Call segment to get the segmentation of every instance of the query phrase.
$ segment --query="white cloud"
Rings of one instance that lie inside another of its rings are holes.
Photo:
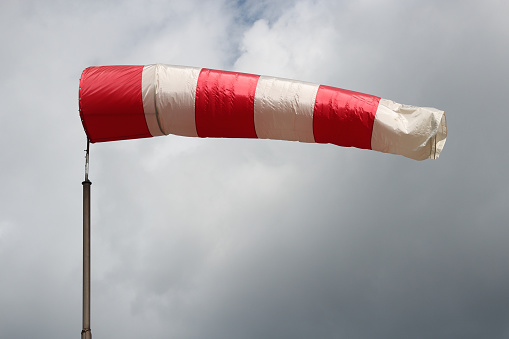
[[[336,53],[341,36],[339,32],[334,29],[334,24],[332,15],[326,11],[328,6],[305,2],[297,2],[294,6],[285,10],[282,15],[272,22],[262,18],[256,21],[244,35],[241,45],[241,55],[234,65],[236,69],[269,75],[284,77],[292,77],[299,76],[312,81],[316,81],[325,74],[336,71],[338,66],[341,67],[341,56]],[[323,69],[324,64],[331,68]]]

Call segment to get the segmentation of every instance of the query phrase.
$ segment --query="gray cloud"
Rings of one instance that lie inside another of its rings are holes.
[[[77,112],[78,79],[82,70],[89,65],[164,63],[227,69],[310,81],[374,94],[403,103],[435,107],[446,110],[450,137],[439,160],[420,162],[364,150],[264,140],[194,139],[174,136],[91,145],[92,214],[92,330],[94,337],[269,338],[323,337],[377,338],[507,338],[509,269],[506,263],[508,231],[505,130],[508,120],[504,105],[509,51],[505,1],[405,1],[206,2],[70,2],[2,2],[0,13],[3,74],[0,81],[1,102],[0,129],[3,185],[0,194],[0,338],[78,336],[81,329],[81,183],[83,177],[85,136]]]

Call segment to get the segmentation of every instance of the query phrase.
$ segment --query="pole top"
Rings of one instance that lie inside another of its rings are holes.
[[[86,153],[85,159],[86,157],[85,170],[85,181],[82,183],[90,182],[88,178],[89,170],[89,149],[90,141],[87,137],[87,147],[85,151]]]

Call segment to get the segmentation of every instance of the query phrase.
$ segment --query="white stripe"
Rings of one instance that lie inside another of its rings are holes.
[[[155,99],[159,126],[164,134],[172,134],[186,136],[197,137],[195,118],[195,100],[197,83],[201,68],[178,66],[174,66],[158,64],[156,67],[156,101]]]
[[[264,76],[260,76],[255,93],[254,108],[254,117],[255,127],[258,138],[269,139],[288,140],[306,142],[315,142],[313,131],[313,118],[314,106],[319,85],[303,82]]]
[[[142,96],[144,113],[146,121],[149,131],[152,136],[159,136],[163,134],[158,124],[157,119],[155,105],[155,73],[156,69],[155,65],[147,65],[143,67],[142,78]]]
[[[381,99],[377,111],[373,127],[371,145],[372,149],[378,151],[382,152],[402,155],[416,160],[437,159],[444,146],[447,135],[446,119],[443,111],[434,108],[420,107],[399,104],[387,99]]]

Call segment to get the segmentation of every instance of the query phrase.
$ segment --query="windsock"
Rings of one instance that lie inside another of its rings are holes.
[[[401,155],[418,160],[437,159],[444,146],[447,134],[446,119],[443,111],[433,108],[404,105],[375,96],[323,85],[274,77],[201,68],[157,64],[142,66],[103,66],[86,68],[81,75],[79,93],[79,108],[82,124],[91,143],[159,136],[171,134],[194,137],[257,138],[333,144],[346,147],[354,147]]]

